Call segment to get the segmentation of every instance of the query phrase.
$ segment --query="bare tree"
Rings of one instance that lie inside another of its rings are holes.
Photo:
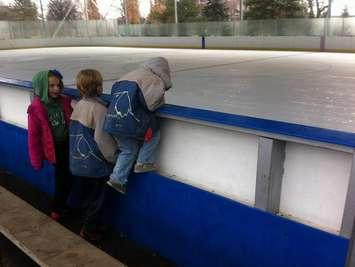
[[[125,1],[126,9],[125,7],[127,19],[129,24],[139,24],[140,22],[140,16],[139,9],[138,0],[127,0]]]
[[[120,12],[120,17],[117,18],[119,22],[119,23],[132,24],[139,24],[140,22],[140,17],[138,0],[119,0],[119,5],[115,5],[115,6],[111,4],[116,10]]]
[[[43,7],[42,0],[39,0],[41,13],[41,20],[44,21],[44,12]]]
[[[87,3],[87,7],[88,19],[91,20],[98,20],[102,19],[102,17],[100,13],[97,5],[97,1],[95,0],[88,0]]]
[[[314,17],[318,18],[325,17],[327,16],[329,7],[328,2],[328,0],[307,0],[309,11],[309,17],[313,18]],[[314,10],[316,10],[316,13],[314,13]]]
[[[74,20],[81,19],[81,14],[78,10],[77,5],[70,0],[50,0],[48,7],[47,19],[50,20],[57,20],[59,21],[64,19],[67,13],[68,13],[66,20]]]
[[[12,20],[37,20],[37,9],[36,4],[29,0],[15,0],[13,4],[10,5],[11,12],[12,12],[14,16]]]

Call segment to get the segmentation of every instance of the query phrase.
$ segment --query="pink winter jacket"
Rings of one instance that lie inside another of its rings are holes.
[[[56,163],[55,149],[55,145],[46,109],[44,105],[38,96],[35,96],[27,111],[28,115],[28,135],[29,155],[31,163],[34,169],[39,170],[42,166],[43,160],[48,160],[48,162],[52,164]],[[61,95],[60,100],[64,113],[65,120],[68,128],[72,111],[71,102],[71,98]]]

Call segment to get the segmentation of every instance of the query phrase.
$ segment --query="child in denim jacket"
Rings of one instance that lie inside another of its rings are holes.
[[[70,135],[70,169],[72,173],[80,178],[80,183],[82,191],[84,207],[83,208],[84,217],[83,226],[80,232],[81,236],[92,241],[97,240],[101,238],[99,229],[100,217],[104,199],[106,183],[111,172],[116,158],[116,145],[115,141],[110,135],[103,131],[103,125],[107,109],[104,101],[99,98],[103,90],[102,84],[103,80],[101,75],[98,71],[91,69],[87,69],[79,72],[76,79],[77,87],[82,98],[75,106],[71,118],[69,131]]]
[[[127,74],[113,85],[111,92],[113,98],[107,113],[104,126],[104,130],[114,136],[118,141],[120,153],[110,179],[107,183],[121,193],[125,193],[129,175],[133,167],[135,173],[153,171],[157,169],[154,163],[155,159],[155,152],[160,139],[160,133],[158,121],[155,113],[156,109],[164,103],[164,95],[167,90],[171,88],[171,79],[168,61],[162,57],[157,57],[146,61],[140,68]]]

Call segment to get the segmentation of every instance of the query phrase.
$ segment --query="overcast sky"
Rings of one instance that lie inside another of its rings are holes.
[[[121,15],[117,7],[120,7],[120,0],[97,0],[97,2],[99,9],[100,13],[107,18],[116,18]],[[149,13],[150,8],[150,4],[149,0],[137,0],[139,1],[140,11],[141,16],[146,17]],[[44,8],[45,13],[46,11],[49,0],[41,0]],[[3,2],[4,4],[8,4],[13,2],[13,0],[0,0],[0,2]],[[37,6],[38,8],[40,5],[40,1],[38,0],[32,0]],[[73,0],[79,2],[83,7],[84,0]]]
[[[97,0],[98,5],[100,10],[100,13],[108,18],[117,18],[120,14],[117,7],[121,6],[120,5],[120,0]],[[339,16],[342,12],[345,6],[347,6],[349,11],[350,15],[355,15],[355,0],[333,0],[332,13],[333,16]],[[141,16],[145,17],[149,14],[150,4],[149,0],[139,0],[139,3]],[[13,2],[12,0],[0,0],[0,2],[7,4]],[[42,0],[45,10],[49,1],[50,0]],[[39,8],[39,0],[31,0],[36,3]],[[82,4],[85,0],[75,0]]]
[[[337,16],[341,14],[345,6],[347,6],[349,11],[350,15],[355,15],[355,0],[333,0],[332,9],[332,15],[336,15]]]

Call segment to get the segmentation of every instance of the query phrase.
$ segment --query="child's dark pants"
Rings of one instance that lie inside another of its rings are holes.
[[[54,197],[52,205],[52,211],[60,213],[67,207],[67,202],[72,186],[73,182],[73,178],[69,170],[69,146],[68,141],[64,143],[56,144],[55,148],[56,154],[56,164],[54,165],[55,183],[55,188]]]
[[[102,209],[105,197],[106,183],[109,177],[80,177],[82,201],[83,223],[85,230],[89,231],[93,231],[97,230],[98,225],[100,222]]]

